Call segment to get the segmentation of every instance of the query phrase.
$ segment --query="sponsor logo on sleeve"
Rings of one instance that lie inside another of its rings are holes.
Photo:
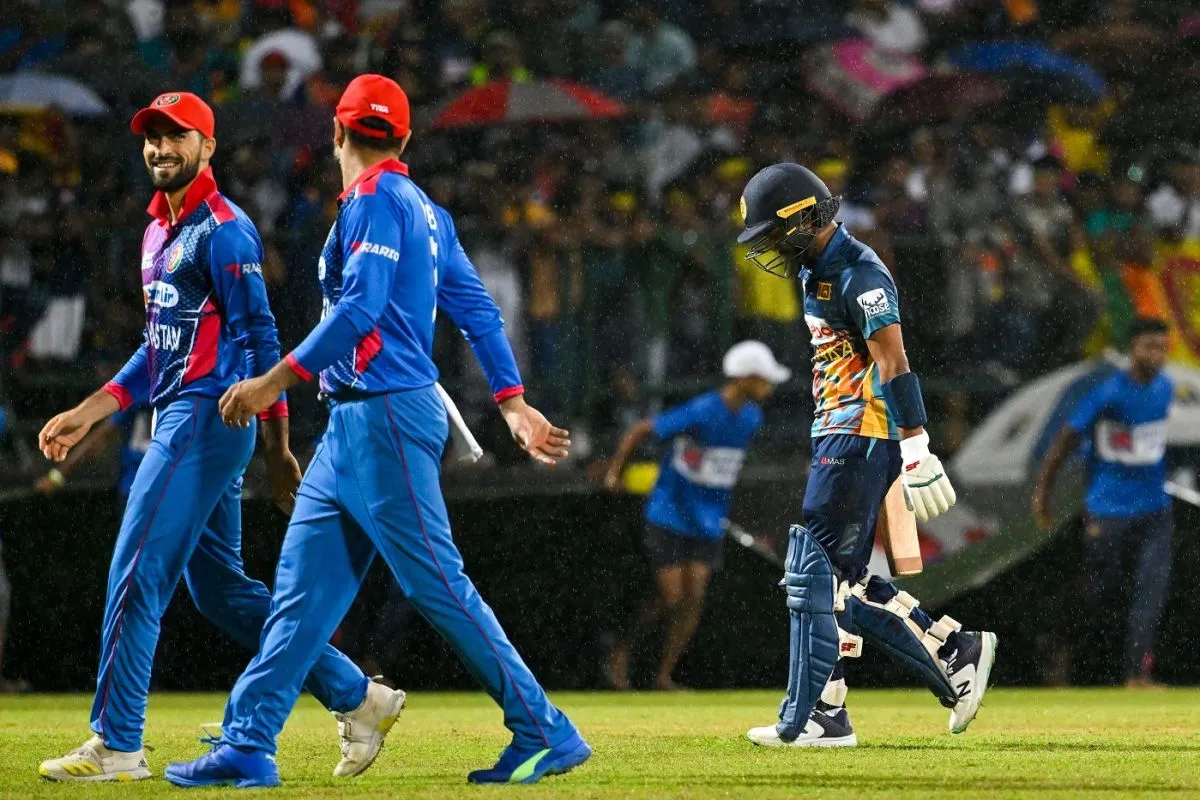
[[[856,300],[862,309],[867,320],[889,313],[892,309],[888,298],[883,288],[878,288],[859,294]]]
[[[356,255],[379,255],[398,263],[400,255],[398,250],[384,245],[364,241],[351,243],[351,252]]]
[[[244,264],[232,264],[225,267],[225,270],[234,273],[235,279],[239,278],[243,275],[248,275],[255,274],[262,275],[262,267],[261,263],[253,262]]]

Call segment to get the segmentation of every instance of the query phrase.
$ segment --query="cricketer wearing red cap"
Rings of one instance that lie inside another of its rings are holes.
[[[228,387],[248,375],[261,375],[279,361],[279,343],[262,273],[263,245],[250,218],[219,191],[208,164],[215,151],[213,112],[192,93],[163,93],[132,119],[131,130],[142,136],[145,163],[157,192],[148,209],[152,219],[143,236],[140,268],[146,319],[144,342],[112,380],[78,406],[53,418],[40,433],[40,447],[47,457],[61,461],[98,421],[135,404],[153,406],[156,416],[152,442],[132,483],[110,567],[97,686],[90,722],[94,737],[68,755],[42,763],[38,773],[51,780],[136,780],[151,777],[142,744],[149,681],[163,612],[183,576],[199,611],[246,648],[257,648],[271,599],[264,585],[244,574],[240,550],[242,477],[255,446],[256,428],[262,429],[272,493],[279,504],[289,512],[301,473],[288,445],[286,405],[279,394],[268,403],[260,418],[233,429],[222,424],[217,402]],[[350,716],[365,702],[368,680],[345,656],[328,646],[313,664],[308,686],[330,710]],[[378,731],[384,717],[377,714],[345,730]],[[357,757],[352,766],[360,773],[370,761]]]
[[[568,718],[551,702],[468,577],[453,538],[440,484],[440,459],[448,432],[447,410],[437,390],[432,348],[436,315],[446,314],[469,340],[516,442],[533,458],[551,464],[567,454],[568,435],[525,402],[521,378],[497,308],[460,243],[451,216],[408,177],[408,167],[397,159],[410,137],[408,98],[394,80],[365,74],[350,82],[335,110],[334,146],[346,190],[317,266],[324,299],[322,321],[286,359],[265,375],[235,384],[220,401],[227,424],[241,425],[287,388],[319,376],[321,392],[330,402],[330,422],[302,483],[280,557],[271,616],[264,629],[261,650],[236,683],[226,710],[221,747],[192,762],[168,766],[166,779],[185,787],[235,781],[240,786],[272,785],[279,780],[273,759],[277,738],[298,697],[304,677],[351,604],[376,552],[382,557],[413,606],[445,637],[502,710],[513,739],[494,766],[470,772],[470,782],[533,782],[584,763],[592,751]]]

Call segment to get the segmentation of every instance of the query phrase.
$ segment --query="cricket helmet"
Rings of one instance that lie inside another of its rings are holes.
[[[833,221],[840,205],[840,197],[833,196],[822,180],[805,167],[792,163],[778,163],[765,168],[754,175],[745,187],[741,200],[741,209],[745,229],[738,237],[738,242],[749,245],[746,257],[767,272],[786,278],[795,277],[816,234]]]

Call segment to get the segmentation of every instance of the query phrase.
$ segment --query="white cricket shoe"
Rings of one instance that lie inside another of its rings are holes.
[[[974,632],[958,631],[958,647],[942,663],[946,675],[959,698],[957,704],[952,708],[949,723],[949,731],[953,734],[964,733],[978,713],[988,686],[991,670],[994,663],[998,640],[993,632]]]
[[[822,709],[815,709],[810,715],[804,731],[793,741],[785,741],[780,738],[775,725],[754,728],[747,732],[748,739],[756,745],[770,747],[853,747],[857,745],[856,736],[852,728],[848,714],[844,707],[829,707]]]
[[[376,758],[388,733],[402,712],[406,701],[406,694],[400,690],[393,690],[374,680],[368,685],[365,700],[355,711],[344,713],[333,712],[338,724],[342,758],[332,774],[338,777],[352,777],[360,774],[369,768]]]
[[[114,751],[105,746],[100,736],[94,735],[82,745],[60,758],[45,761],[40,764],[38,772],[41,777],[53,781],[110,781],[127,782],[148,779],[152,776],[147,763],[144,749],[133,752]]]

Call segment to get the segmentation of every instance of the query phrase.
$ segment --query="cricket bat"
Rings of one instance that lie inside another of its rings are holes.
[[[876,527],[876,535],[882,543],[888,560],[890,570],[894,576],[908,576],[918,574],[924,569],[918,538],[916,521],[914,513],[908,509],[904,496],[902,478],[898,477],[889,490],[880,509]]]

